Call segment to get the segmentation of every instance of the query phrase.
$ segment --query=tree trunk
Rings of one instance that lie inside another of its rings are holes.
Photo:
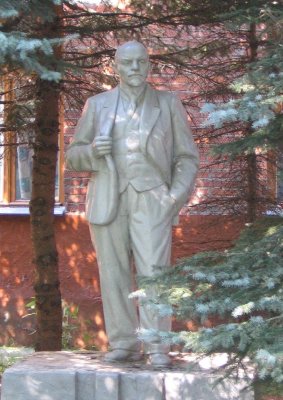
[[[247,192],[248,190],[247,197],[247,212],[248,222],[254,222],[257,216],[258,206],[258,194],[257,190],[258,184],[257,162],[257,158],[256,154],[251,154],[247,155]]]
[[[59,279],[58,256],[55,239],[54,222],[55,185],[59,134],[59,110],[60,84],[44,80],[38,78],[37,85],[35,120],[35,134],[32,179],[32,192],[30,204],[30,216],[35,269],[35,276],[34,283],[36,310],[36,335],[35,351],[54,351],[61,350],[62,330],[62,315],[60,285]],[[58,36],[58,25],[56,20],[44,23],[38,27],[42,37],[52,38]],[[58,56],[59,48],[55,50]]]
[[[246,171],[247,177],[247,213],[248,221],[252,222],[256,220],[258,209],[258,165],[257,156],[254,149],[253,153],[247,155],[246,157],[247,167]],[[258,44],[256,32],[256,24],[252,23],[250,26],[249,37],[249,60],[252,64],[252,62],[256,61],[257,57]],[[253,132],[251,125],[247,129],[247,135],[251,135]]]
[[[61,349],[62,321],[61,298],[58,268],[58,255],[55,240],[53,208],[54,210],[55,184],[58,147],[59,115],[58,109],[60,90],[60,85],[38,79],[37,99],[35,144],[34,149],[32,179],[32,195],[30,205],[30,211],[33,251],[34,251],[35,273],[34,285],[36,304],[36,330],[37,336],[35,348],[38,351]]]

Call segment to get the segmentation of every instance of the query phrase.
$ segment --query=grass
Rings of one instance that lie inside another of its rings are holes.
[[[4,371],[15,363],[19,361],[25,357],[33,352],[33,349],[22,347],[10,347],[2,346],[4,347],[0,347],[0,374],[3,374]]]

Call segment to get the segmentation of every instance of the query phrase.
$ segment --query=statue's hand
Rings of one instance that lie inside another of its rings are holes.
[[[95,138],[93,142],[93,152],[95,157],[99,158],[109,154],[111,154],[112,148],[112,138],[107,136],[100,136],[96,138]]]

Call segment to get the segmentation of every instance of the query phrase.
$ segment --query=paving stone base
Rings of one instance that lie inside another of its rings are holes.
[[[238,382],[230,379],[214,387],[213,385],[220,376],[212,371],[213,364],[218,363],[219,359],[208,359],[196,364],[196,358],[190,355],[176,355],[172,367],[164,369],[155,369],[144,362],[111,364],[103,361],[103,354],[98,352],[83,352],[79,353],[67,352],[40,352],[30,356],[6,370],[3,376],[1,400],[223,400],[254,400],[252,391],[240,391],[246,384],[243,379]]]

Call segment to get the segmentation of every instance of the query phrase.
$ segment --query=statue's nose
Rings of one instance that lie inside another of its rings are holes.
[[[139,65],[137,61],[134,60],[132,64],[132,69],[134,70],[138,70],[139,69]]]

